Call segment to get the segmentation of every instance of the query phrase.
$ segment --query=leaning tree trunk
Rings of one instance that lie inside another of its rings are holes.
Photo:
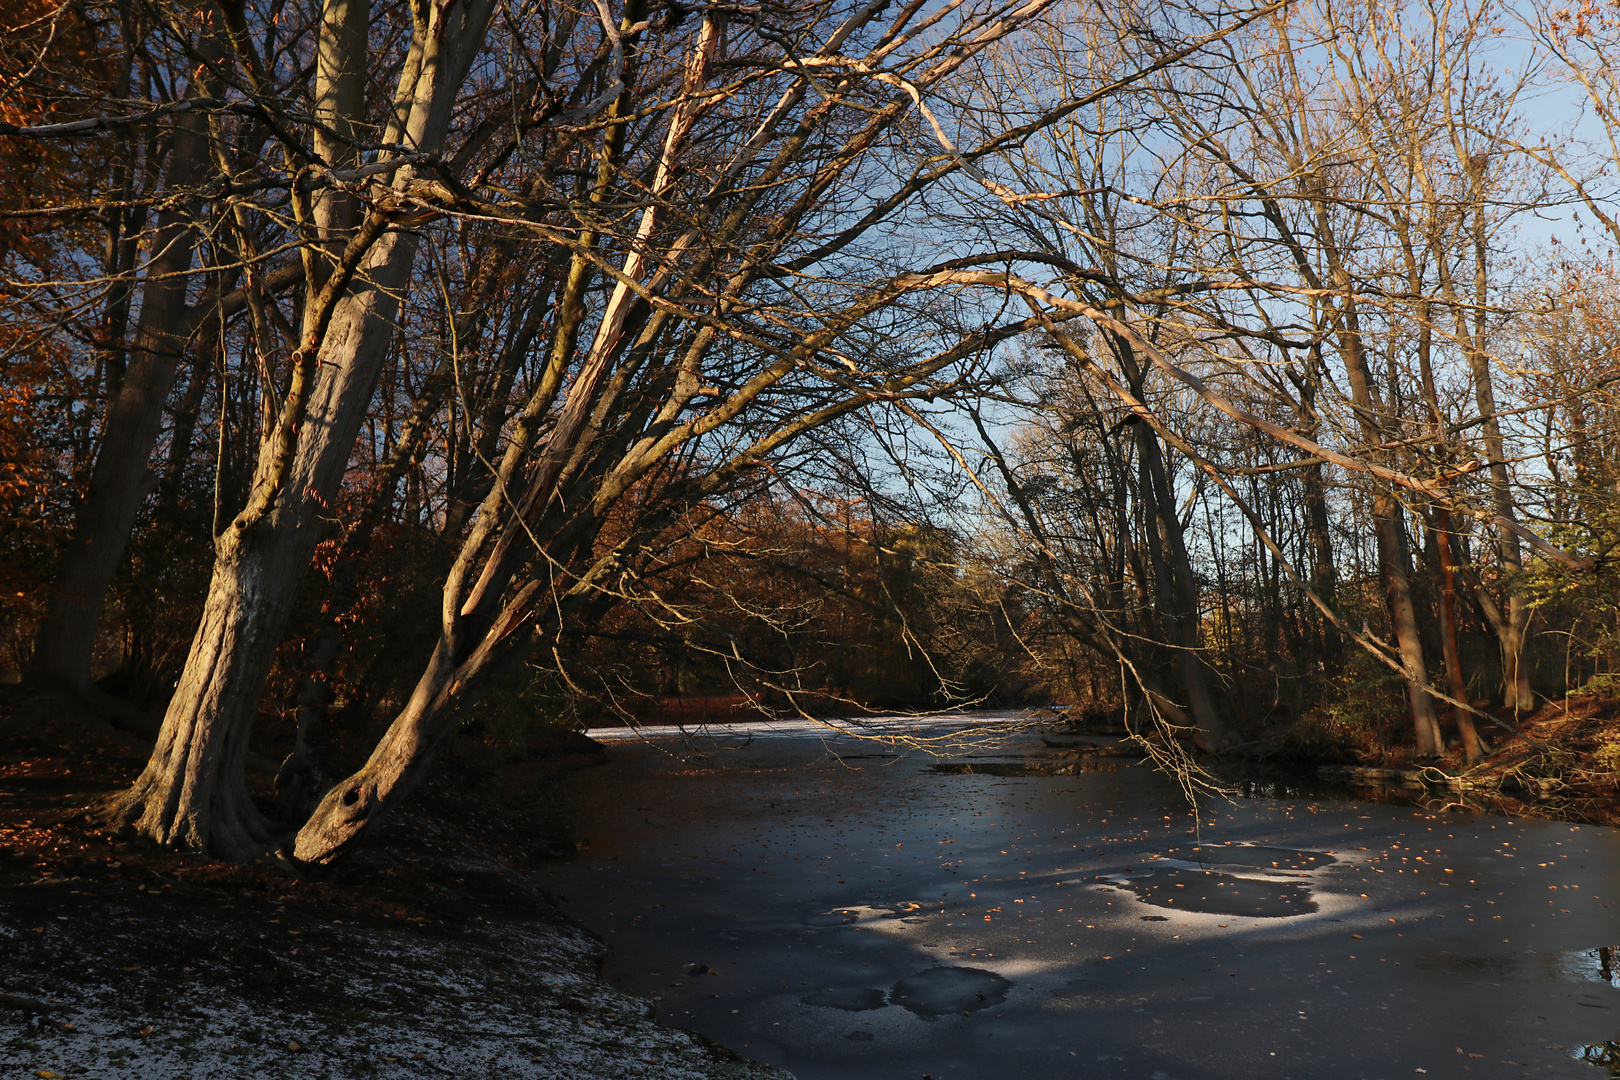
[[[292,365],[294,374],[277,428],[262,448],[247,506],[216,542],[216,563],[203,615],[149,764],[116,809],[117,816],[151,839],[241,860],[264,852],[270,832],[247,798],[241,766],[258,703],[300,579],[324,530],[322,515],[336,493],[394,334],[400,296],[408,284],[418,242],[415,231],[389,231],[381,209],[373,211],[343,254],[343,265],[309,301],[330,314],[313,321]],[[482,41],[491,0],[461,0],[432,7],[426,32],[413,40],[400,84],[405,117],[383,142],[403,142],[429,154],[442,148],[454,98]],[[396,172],[392,188],[405,191],[417,174],[408,164]]]
[[[321,865],[334,863],[382,819],[387,810],[414,791],[430,769],[439,748],[456,729],[464,711],[490,679],[532,649],[539,636],[527,626],[530,606],[539,590],[531,584],[508,607],[509,618],[498,621],[465,661],[455,663],[453,642],[442,639],[405,708],[397,715],[362,768],[329,790],[298,834],[291,853],[298,862]]]
[[[597,407],[615,361],[630,336],[625,329],[635,293],[621,282],[605,305],[591,345],[540,449],[522,495],[507,514],[506,498],[535,432],[521,433],[510,443],[494,485],[445,585],[440,640],[411,697],[362,768],[328,791],[298,834],[291,854],[302,863],[329,864],[342,857],[420,784],[441,747],[486,682],[526,654],[546,635],[531,625],[535,601],[552,583],[531,578],[504,604],[500,601],[527,554],[523,544],[541,533],[546,512],[572,500],[553,502],[568,461],[588,446],[587,420]],[[718,48],[720,23],[711,16],[705,20],[689,62],[683,97],[672,118],[651,190],[663,195],[691,117],[693,96]],[[560,373],[582,323],[583,310],[577,300],[587,264],[582,253],[575,256],[548,373]],[[572,583],[566,595],[545,606],[553,629],[616,559],[609,555]],[[605,131],[599,162],[602,182],[614,174],[626,127],[622,120]],[[621,271],[627,281],[639,278],[646,262],[634,248],[624,258]],[[549,401],[558,388],[544,378],[524,412],[532,417],[539,400]],[[643,211],[639,237],[651,237],[660,215],[656,204]],[[631,101],[627,88],[613,104],[609,117],[625,117]],[[645,10],[638,3],[627,8],[626,23],[639,22]],[[667,280],[667,267],[651,276],[653,289]],[[481,560],[482,569],[473,585],[466,587]],[[576,537],[572,544],[588,547],[591,539]],[[632,43],[626,63],[637,57]]]
[[[424,385],[410,415],[403,424],[394,449],[359,516],[345,538],[333,566],[324,623],[308,653],[300,679],[294,749],[283,761],[276,775],[277,815],[287,820],[304,820],[331,784],[324,767],[329,735],[328,709],[333,701],[331,669],[345,643],[344,622],[359,592],[362,554],[390,505],[400,477],[416,458],[427,436],[428,421],[440,405],[450,376],[450,359],[444,356]]]

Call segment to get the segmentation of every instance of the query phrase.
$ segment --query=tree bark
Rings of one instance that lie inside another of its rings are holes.
[[[343,256],[357,272],[334,274],[310,303],[330,310],[329,320],[316,319],[294,360],[292,383],[276,430],[262,448],[247,507],[216,541],[216,563],[204,612],[152,758],[117,809],[117,815],[154,840],[241,860],[264,852],[268,831],[246,797],[241,765],[259,700],[300,579],[324,530],[323,515],[341,481],[384,358],[393,339],[400,297],[408,284],[418,242],[415,232],[387,229],[383,209],[374,210]],[[401,78],[399,101],[403,118],[385,139],[432,153],[442,148],[457,92],[481,43],[492,5],[489,0],[457,0],[430,9],[426,26],[418,25]],[[393,188],[402,191],[417,174],[409,164],[396,171]]]
[[[1411,556],[1405,529],[1401,519],[1402,507],[1391,490],[1380,487],[1374,498],[1373,518],[1386,594],[1386,601],[1403,663],[1408,673],[1407,688],[1410,708],[1415,724],[1418,757],[1439,756],[1444,749],[1432,698],[1423,687],[1427,677],[1420,630],[1411,594],[1410,579]]]
[[[367,42],[370,25],[370,0],[324,0],[317,58],[315,113],[321,123],[314,128],[312,143],[315,153],[333,169],[350,169],[361,163],[360,145],[364,136]],[[354,193],[326,188],[313,199],[315,242],[304,249],[311,292],[323,285],[350,235],[359,223],[360,205]],[[306,306],[306,321],[312,313]]]
[[[1227,738],[1226,726],[1209,691],[1200,640],[1198,590],[1181,523],[1176,514],[1158,436],[1148,424],[1139,421],[1131,425],[1135,432],[1143,479],[1143,495],[1155,520],[1147,538],[1150,557],[1160,584],[1158,601],[1175,647],[1175,666],[1183,687],[1201,748],[1210,753],[1221,749]],[[1115,333],[1108,338],[1124,369],[1134,397],[1142,398],[1143,373],[1128,342]]]
[[[167,209],[157,216],[135,338],[130,348],[128,365],[107,413],[104,431],[87,490],[44,618],[37,633],[31,681],[87,698],[91,689],[91,664],[105,595],[116,572],[141,504],[156,489],[159,479],[150,467],[151,454],[161,431],[166,402],[187,343],[186,296],[197,233],[189,214]],[[189,193],[205,175],[211,163],[206,115],[193,111],[178,118],[165,178],[165,189],[174,196]],[[192,96],[208,96],[211,88],[197,84]]]
[[[1455,566],[1452,554],[1451,515],[1444,507],[1437,506],[1434,511],[1436,519],[1434,529],[1440,573],[1440,628],[1450,695],[1457,700],[1467,704],[1468,694],[1461,665],[1456,608]],[[1471,764],[1483,757],[1484,749],[1471,715],[1461,708],[1456,708],[1456,720],[1467,763]]]

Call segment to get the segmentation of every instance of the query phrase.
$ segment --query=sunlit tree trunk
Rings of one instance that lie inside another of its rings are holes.
[[[1405,671],[1409,706],[1416,735],[1417,752],[1420,757],[1437,756],[1445,750],[1432,698],[1426,689],[1428,675],[1410,584],[1410,552],[1401,518],[1404,511],[1390,484],[1375,480],[1372,514],[1387,607]],[[1386,439],[1380,418],[1384,413],[1384,404],[1374,391],[1360,335],[1360,329],[1353,300],[1346,296],[1340,311],[1339,343],[1358,418],[1368,444],[1377,445]],[[1337,285],[1348,293],[1351,284],[1341,268],[1334,267]]]
[[[1487,343],[1488,266],[1485,173],[1489,158],[1481,153],[1465,161],[1474,191],[1473,226],[1475,289],[1472,332],[1464,336],[1464,350],[1469,363],[1489,461],[1490,485],[1497,514],[1508,521],[1516,519],[1504,443],[1494,392]],[[1521,580],[1523,561],[1518,533],[1506,525],[1498,526],[1498,549],[1503,573],[1507,580],[1507,609],[1499,636],[1503,666],[1503,705],[1525,714],[1536,708],[1525,653],[1530,612]]]
[[[343,476],[380,369],[394,336],[399,299],[408,283],[419,238],[415,232],[390,228],[386,210],[371,209],[322,287],[309,290],[316,316],[306,321],[305,338],[292,359],[292,378],[277,426],[262,448],[246,507],[216,540],[216,561],[203,615],[149,764],[118,806],[117,816],[159,843],[177,844],[231,858],[247,858],[264,850],[272,835],[246,796],[242,768],[254,715],[299,582],[324,529],[323,515]],[[454,98],[481,43],[491,8],[490,0],[458,0],[430,10],[427,25],[418,25],[401,78],[400,120],[384,137],[430,153],[443,146]],[[393,191],[405,190],[418,173],[407,163],[393,177]]]

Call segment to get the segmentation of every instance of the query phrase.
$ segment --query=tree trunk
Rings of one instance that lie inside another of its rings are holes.
[[[299,555],[286,544],[275,545],[274,525],[265,524],[263,533],[245,537],[229,532],[221,539],[207,604],[150,761],[117,810],[118,818],[149,838],[230,859],[248,859],[273,848],[273,831],[249,799],[242,779],[252,721],[293,590],[276,584],[289,575],[288,555]]]
[[[293,362],[294,375],[276,432],[263,445],[247,507],[216,542],[216,563],[204,614],[164,722],[157,749],[116,813],[159,843],[182,845],[233,859],[263,851],[267,831],[245,794],[241,764],[263,687],[303,572],[324,530],[323,516],[342,478],[384,358],[394,337],[399,300],[408,284],[419,237],[412,231],[384,231],[384,219],[373,214],[343,257],[359,264],[351,282],[345,273],[328,282],[320,302],[332,297],[329,321],[316,320]],[[400,80],[404,119],[382,141],[407,143],[431,154],[443,145],[454,98],[483,39],[491,0],[462,0],[432,8],[425,32],[414,39]],[[408,186],[416,172],[407,164],[394,175],[395,190]]]
[[[1303,469],[1303,484],[1307,531],[1311,555],[1311,577],[1313,590],[1330,606],[1337,604],[1337,577],[1322,465],[1316,464]],[[1336,661],[1340,649],[1341,639],[1335,627],[1325,620],[1321,621],[1321,647],[1324,661]]]
[[[1410,589],[1410,553],[1405,531],[1400,516],[1403,512],[1399,502],[1388,488],[1381,488],[1375,496],[1373,515],[1386,593],[1386,600],[1397,642],[1407,674],[1409,704],[1415,727],[1418,757],[1439,756],[1444,749],[1432,698],[1423,687],[1428,681],[1420,632]]]
[[[1459,146],[1458,158],[1469,178],[1473,196],[1472,233],[1475,277],[1472,327],[1468,325],[1462,305],[1456,303],[1455,290],[1447,280],[1447,292],[1457,314],[1458,336],[1471,372],[1488,461],[1491,491],[1497,514],[1508,522],[1515,519],[1504,441],[1497,412],[1487,347],[1488,249],[1485,184],[1488,154],[1466,155]],[[1506,526],[1498,526],[1498,552],[1506,587],[1507,611],[1497,628],[1503,668],[1503,704],[1519,713],[1534,711],[1535,705],[1524,654],[1530,612],[1518,578],[1524,566],[1518,533]]]
[[[87,698],[91,689],[91,665],[101,610],[141,505],[160,480],[148,466],[161,429],[165,407],[187,339],[186,293],[197,233],[188,214],[165,210],[157,219],[134,342],[129,351],[129,364],[108,409],[103,435],[87,491],[44,618],[37,633],[31,681]],[[210,166],[206,118],[200,113],[185,113],[177,120],[164,186],[174,195],[192,190]],[[193,94],[208,95],[208,87],[196,86]]]
[[[1392,489],[1382,483],[1374,492],[1373,520],[1386,599],[1405,669],[1410,712],[1420,757],[1434,755],[1444,751],[1432,699],[1425,688],[1428,678],[1410,587],[1410,557],[1405,531],[1400,515],[1404,512]],[[1315,210],[1320,235],[1330,240],[1326,248],[1333,285],[1343,295],[1336,313],[1339,350],[1350,386],[1353,409],[1367,445],[1375,447],[1386,441],[1385,420],[1390,414],[1374,385],[1362,337],[1352,279],[1341,263],[1324,202],[1317,202]]]
[[[313,128],[312,149],[334,169],[350,169],[361,163],[360,144],[364,136],[367,41],[370,24],[370,0],[324,0],[318,49],[315,112],[321,123]],[[355,195],[346,191],[327,189],[318,194],[312,204],[316,243],[304,248],[311,295],[325,282],[359,220],[361,206]],[[312,310],[305,306],[306,333]]]
[[[1160,584],[1159,601],[1176,648],[1176,665],[1201,747],[1208,752],[1219,751],[1227,740],[1226,726],[1209,692],[1200,639],[1198,590],[1181,523],[1176,514],[1158,436],[1147,423],[1139,421],[1131,425],[1135,432],[1143,476],[1143,493],[1155,519],[1149,530],[1148,547]],[[1144,376],[1129,343],[1117,334],[1109,334],[1110,345],[1120,361],[1133,395],[1140,401]]]
[[[1448,682],[1448,692],[1458,701],[1468,704],[1468,695],[1461,665],[1456,608],[1455,568],[1452,553],[1450,512],[1438,505],[1435,509],[1436,520],[1434,528],[1440,573],[1440,629]],[[1459,706],[1456,711],[1456,719],[1467,762],[1471,764],[1483,757],[1481,741],[1471,716]]]
[[[1143,466],[1145,493],[1155,519],[1147,539],[1151,558],[1160,581],[1159,601],[1176,647],[1176,668],[1185,691],[1198,742],[1206,752],[1221,750],[1226,738],[1225,725],[1208,689],[1199,636],[1197,587],[1181,527],[1171,496],[1157,435],[1145,422],[1133,423]]]

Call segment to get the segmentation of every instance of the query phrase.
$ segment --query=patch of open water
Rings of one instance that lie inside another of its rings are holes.
[[[1068,755],[1027,732],[941,759],[816,728],[747,726],[686,742],[670,732],[645,740],[609,734],[611,763],[560,783],[556,808],[585,846],[578,860],[549,868],[541,882],[611,946],[605,973],[618,987],[656,1000],[662,1021],[694,1029],[807,1080],[984,1077],[1280,1078],[1434,1076],[1620,1076],[1620,982],[1612,892],[1620,887],[1620,834],[1616,830],[1329,799],[1273,778],[1250,786],[1256,797],[1204,804],[1195,824],[1169,780],[1120,758]]]

